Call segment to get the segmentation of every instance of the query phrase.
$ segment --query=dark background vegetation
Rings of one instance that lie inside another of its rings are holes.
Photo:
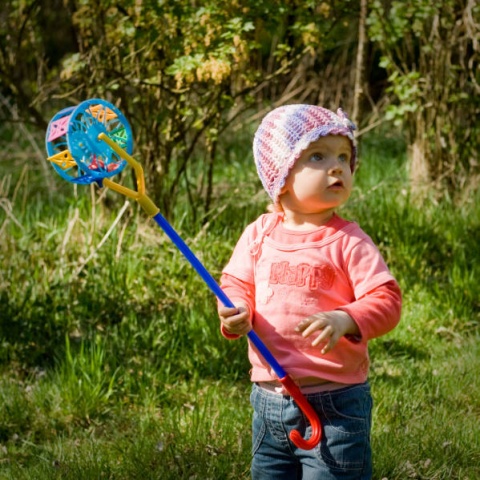
[[[445,0],[437,3],[424,0],[398,1],[365,0],[295,1],[144,1],[6,0],[0,10],[0,49],[1,123],[21,122],[44,131],[52,113],[91,97],[103,98],[116,104],[134,126],[137,154],[142,158],[153,195],[168,217],[182,185],[192,200],[192,215],[206,213],[213,203],[213,175],[225,156],[225,138],[231,138],[245,123],[257,119],[277,104],[297,102],[320,104],[330,108],[344,107],[363,132],[389,121],[402,128],[409,150],[411,183],[420,195],[425,188],[454,193],[476,187],[478,181],[479,93],[478,57],[479,53],[478,6],[473,0]]]

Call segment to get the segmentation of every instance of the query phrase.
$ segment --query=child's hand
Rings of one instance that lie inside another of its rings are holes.
[[[326,342],[326,344],[321,351],[322,354],[326,354],[335,347],[341,337],[347,334],[356,335],[361,335],[356,323],[347,313],[339,310],[335,310],[328,312],[321,312],[307,318],[298,324],[295,330],[298,332],[302,332],[302,336],[306,338],[316,331],[322,331],[318,337],[312,342],[312,346],[317,346]]]
[[[247,334],[252,328],[252,323],[250,319],[250,314],[248,306],[240,302],[236,308],[230,308],[222,306],[218,308],[218,312],[221,323],[227,333],[241,336]]]

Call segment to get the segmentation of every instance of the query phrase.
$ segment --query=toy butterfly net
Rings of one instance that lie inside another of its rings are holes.
[[[62,110],[55,115],[49,123],[46,135],[46,147],[49,161],[60,176],[70,182],[80,184],[87,184],[117,175],[124,169],[127,163],[121,156],[104,142],[98,139],[101,133],[105,134],[123,150],[129,154],[133,152],[133,144],[131,128],[123,114],[114,106],[100,99],[92,99],[82,103],[77,107],[70,107]]]
[[[56,114],[49,123],[46,134],[46,148],[51,165],[62,178],[72,183],[86,185],[93,183],[106,187],[137,201],[143,209],[162,229],[181,252],[215,295],[226,307],[235,308],[232,302],[221,289],[216,281],[169,223],[161,214],[158,208],[146,194],[143,168],[131,155],[133,151],[132,131],[127,120],[117,107],[101,99],[91,99],[81,103],[76,107],[65,108]],[[318,416],[293,380],[280,365],[257,334],[252,329],[247,335],[248,339],[264,358],[274,371],[285,389],[290,394],[309,421],[311,429],[310,438],[304,439],[298,430],[293,430],[290,434],[290,438],[297,447],[307,450],[314,448],[321,440],[321,426]],[[134,169],[137,184],[135,190],[114,182],[111,178],[121,172],[128,165]]]

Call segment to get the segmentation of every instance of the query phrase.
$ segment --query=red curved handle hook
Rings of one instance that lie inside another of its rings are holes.
[[[312,431],[310,438],[307,440],[303,438],[299,431],[293,430],[290,434],[290,438],[297,447],[306,450],[310,450],[318,444],[321,438],[321,424],[317,414],[301,392],[299,387],[294,382],[288,375],[279,380],[288,392],[293,398],[299,407],[306,416],[311,425]]]

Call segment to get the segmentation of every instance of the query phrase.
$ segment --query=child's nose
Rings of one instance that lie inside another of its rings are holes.
[[[343,166],[341,162],[337,159],[333,159],[329,171],[330,172],[335,174],[339,174],[343,172]]]

